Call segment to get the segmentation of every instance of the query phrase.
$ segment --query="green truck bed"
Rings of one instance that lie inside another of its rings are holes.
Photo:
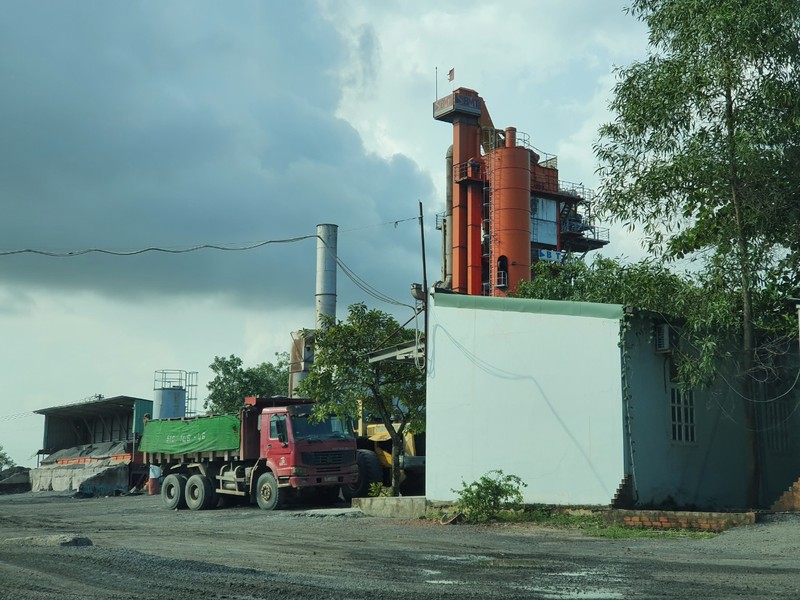
[[[156,420],[148,421],[145,425],[139,448],[141,452],[156,453],[181,454],[201,452],[211,452],[231,450],[238,450],[240,443],[240,421],[238,415],[219,415],[221,416],[204,417],[182,420]]]

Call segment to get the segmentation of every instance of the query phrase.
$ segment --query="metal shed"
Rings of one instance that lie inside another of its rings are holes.
[[[152,413],[153,401],[129,396],[117,396],[109,398],[96,397],[83,402],[36,410],[45,417],[43,448],[37,453],[42,457],[40,465],[31,471],[32,491],[62,490],[78,490],[88,493],[104,494],[125,491],[147,479],[146,469],[137,450],[137,442],[143,430],[143,416]]]

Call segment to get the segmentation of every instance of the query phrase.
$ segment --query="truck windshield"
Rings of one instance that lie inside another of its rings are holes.
[[[326,420],[319,422],[310,422],[307,414],[300,414],[292,416],[292,428],[295,440],[347,439],[353,438],[353,434],[352,429],[348,427],[346,422],[336,417],[330,417]]]

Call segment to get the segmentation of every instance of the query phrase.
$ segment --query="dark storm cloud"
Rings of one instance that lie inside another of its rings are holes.
[[[359,228],[416,215],[418,199],[430,199],[433,186],[410,159],[400,156],[388,161],[366,153],[354,128],[333,116],[340,96],[338,74],[347,59],[343,42],[310,2],[199,3],[7,3],[0,24],[0,194],[0,249],[38,248],[70,251],[90,247],[128,249],[152,246],[180,247],[204,243],[238,243],[311,234],[317,223],[332,222],[341,225],[340,246],[347,263],[373,285],[391,293],[407,295],[408,282],[419,277],[419,231],[413,226],[366,229]],[[240,300],[306,301],[314,286],[314,239],[289,246],[270,246],[247,252],[200,252],[177,255],[149,254],[126,258],[93,255],[57,259],[28,255],[0,258],[0,281],[22,288],[84,289],[121,297],[172,294],[231,294]],[[378,41],[367,35],[361,47],[369,65],[380,59]]]

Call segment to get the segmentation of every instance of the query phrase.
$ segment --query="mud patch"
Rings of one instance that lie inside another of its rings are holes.
[[[12,538],[4,539],[1,543],[9,545],[43,546],[50,547],[67,547],[92,546],[94,542],[89,538],[84,536],[66,535],[49,535],[45,536],[39,536]]]

